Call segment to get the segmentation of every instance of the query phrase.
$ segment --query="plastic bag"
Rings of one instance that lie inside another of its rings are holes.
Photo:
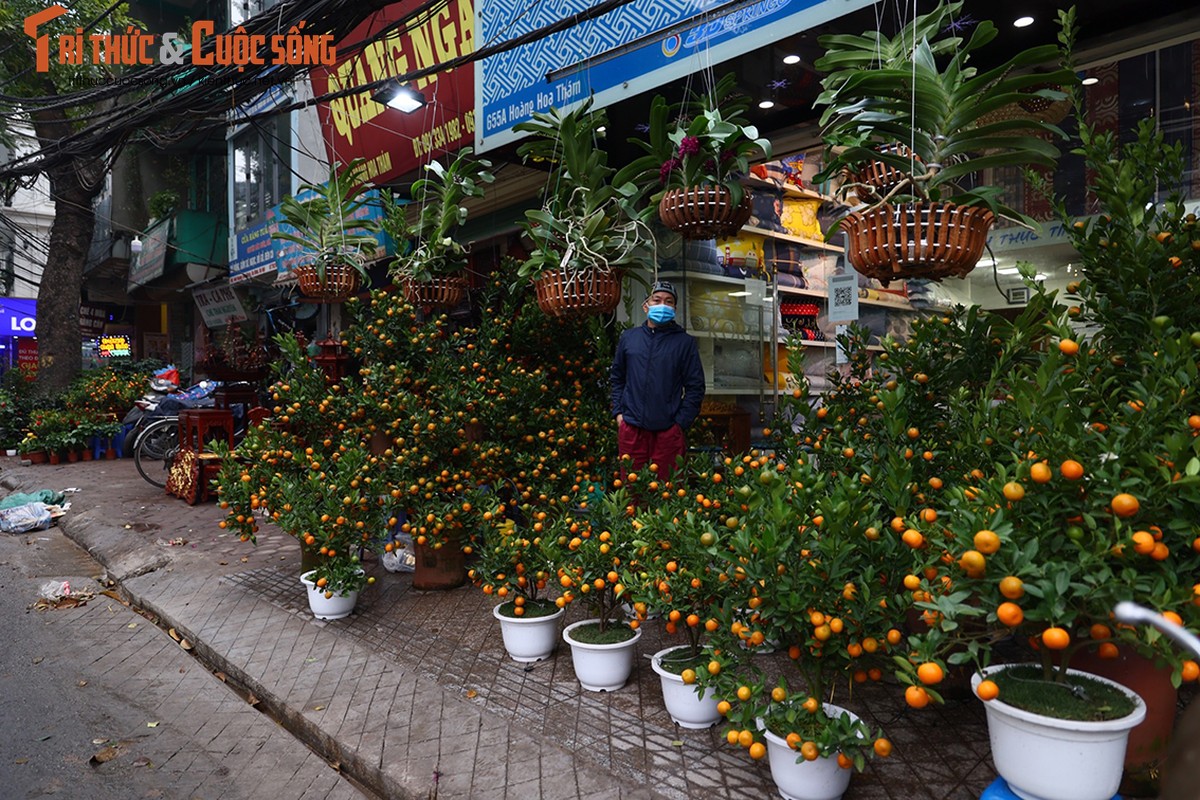
[[[20,533],[48,529],[52,523],[52,516],[50,510],[44,503],[34,502],[5,509],[0,509],[0,531],[10,533]]]
[[[393,535],[392,540],[396,547],[390,552],[384,552],[380,557],[380,562],[387,571],[392,573],[411,572],[415,571],[415,563],[416,559],[411,536],[406,533],[398,532]]]
[[[180,377],[178,370],[172,363],[163,368],[154,372],[153,376],[161,380],[165,380],[170,382],[177,386],[179,385]]]
[[[42,585],[39,591],[39,597],[45,600],[52,601],[57,601],[72,594],[72,590],[68,581],[50,581]]]

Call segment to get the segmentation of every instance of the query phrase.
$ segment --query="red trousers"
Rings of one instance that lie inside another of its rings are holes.
[[[636,471],[648,464],[657,464],[658,468],[657,476],[661,480],[667,480],[674,472],[677,458],[684,456],[686,449],[686,442],[683,430],[677,424],[663,431],[651,431],[634,426],[622,421],[619,425],[618,434],[618,450],[620,456],[630,456],[632,461],[627,468]],[[622,466],[622,478],[625,474],[626,467]]]

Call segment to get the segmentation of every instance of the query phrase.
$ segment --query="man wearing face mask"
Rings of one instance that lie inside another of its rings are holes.
[[[643,307],[647,315],[646,324],[625,331],[620,338],[610,373],[612,412],[618,421],[618,446],[620,456],[631,456],[630,468],[636,470],[649,463],[658,464],[660,478],[668,477],[686,450],[685,432],[698,416],[705,391],[705,378],[696,340],[675,322],[676,293],[670,281],[657,281]]]

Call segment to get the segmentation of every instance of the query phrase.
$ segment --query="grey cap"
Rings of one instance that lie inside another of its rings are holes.
[[[672,283],[665,280],[659,280],[652,285],[649,295],[652,295],[657,292],[666,292],[672,295],[673,299],[678,299],[677,294]]]

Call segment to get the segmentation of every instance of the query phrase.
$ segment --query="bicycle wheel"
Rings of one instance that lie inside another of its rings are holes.
[[[154,421],[143,430],[134,445],[134,457],[135,465],[140,475],[151,484],[160,488],[165,488],[168,471],[178,449],[178,419],[171,417]]]

